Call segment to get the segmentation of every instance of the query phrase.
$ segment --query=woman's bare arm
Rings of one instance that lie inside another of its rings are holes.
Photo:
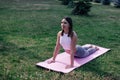
[[[70,52],[71,50],[70,55],[70,65],[67,65],[66,68],[70,68],[74,66],[74,54],[76,50],[77,37],[76,33],[74,31],[74,34],[72,38],[71,39],[71,48]]]
[[[61,30],[59,33],[58,31],[57,38],[56,45],[54,49],[53,56],[53,57],[52,61],[48,62],[49,63],[55,62],[56,57],[59,52],[60,48],[61,47],[59,42],[60,40]]]

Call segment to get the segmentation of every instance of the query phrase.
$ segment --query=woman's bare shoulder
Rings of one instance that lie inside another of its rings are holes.
[[[61,35],[62,31],[60,31],[56,34],[59,36]]]
[[[73,30],[73,35],[77,37],[77,33],[74,31]]]

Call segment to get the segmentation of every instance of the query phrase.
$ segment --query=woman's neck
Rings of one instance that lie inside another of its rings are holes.
[[[64,31],[65,34],[68,34],[68,31]]]

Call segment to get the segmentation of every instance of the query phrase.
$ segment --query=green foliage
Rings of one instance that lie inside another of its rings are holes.
[[[93,0],[94,2],[99,3],[102,1],[100,0]]]
[[[120,8],[120,0],[115,0],[113,1],[116,8]]]
[[[88,15],[88,11],[89,13],[91,6],[92,8],[90,1],[91,0],[78,0],[80,1],[76,2],[75,7],[72,11],[72,14],[77,15]]]
[[[111,1],[112,0],[101,0],[101,3],[104,5],[110,5]]]
[[[73,1],[71,0],[61,0],[63,5],[68,5],[70,1]]]
[[[75,5],[73,1],[74,0],[71,0],[68,4],[69,9],[70,8],[73,8]]]

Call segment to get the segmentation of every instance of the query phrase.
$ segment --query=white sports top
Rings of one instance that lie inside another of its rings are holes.
[[[64,32],[63,37],[61,34],[60,39],[60,43],[64,50],[70,50],[71,41],[71,37],[68,37],[68,34],[65,34]]]

